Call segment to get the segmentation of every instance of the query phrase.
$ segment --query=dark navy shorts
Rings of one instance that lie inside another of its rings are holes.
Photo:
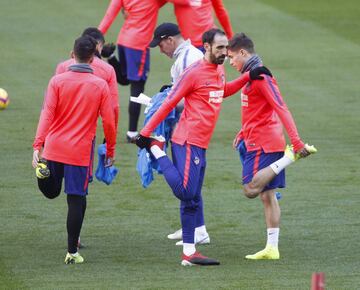
[[[91,173],[90,166],[80,166],[70,165],[59,162],[48,160],[47,165],[50,171],[51,176],[57,184],[61,185],[63,178],[65,181],[65,187],[64,191],[66,194],[79,195],[83,196],[88,194],[88,187],[90,175]]]
[[[141,80],[146,81],[150,67],[150,53],[149,48],[142,50],[135,49],[129,48],[118,44],[118,50],[119,60],[121,68],[121,73],[127,76],[127,79],[131,81],[139,81]]]
[[[270,165],[274,162],[278,160],[284,156],[284,152],[280,152],[266,153],[262,150],[251,151],[247,151],[247,149],[244,141],[242,140],[239,144],[237,148],[239,152],[241,161],[243,168],[242,179],[242,183],[246,184],[252,181],[254,175],[260,170]],[[263,191],[279,188],[285,188],[286,184],[285,179],[285,170],[282,170],[264,189]]]

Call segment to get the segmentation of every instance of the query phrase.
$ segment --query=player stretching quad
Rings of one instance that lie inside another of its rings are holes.
[[[32,164],[36,171],[39,189],[47,198],[54,199],[60,194],[63,178],[65,182],[65,191],[67,195],[68,213],[67,217],[68,251],[65,258],[65,264],[83,263],[84,259],[77,251],[77,245],[84,217],[86,206],[86,196],[88,192],[88,184],[92,158],[93,141],[96,131],[97,120],[100,113],[102,118],[104,131],[107,144],[107,166],[111,166],[114,161],[116,138],[114,110],[108,86],[106,81],[93,75],[93,70],[90,66],[95,54],[97,44],[93,37],[83,36],[75,41],[73,53],[75,58],[75,64],[71,65],[68,71],[54,76],[49,82],[33,146],[34,151]],[[44,146],[41,156],[40,160],[40,152]]]
[[[247,255],[245,259],[279,259],[278,242],[280,218],[280,207],[275,196],[276,188],[285,188],[285,173],[284,168],[301,158],[317,151],[314,147],[303,143],[299,136],[295,123],[280,93],[276,80],[270,76],[265,76],[263,80],[250,81],[242,90],[241,98],[242,118],[242,128],[234,140],[234,147],[239,149],[240,155],[243,165],[243,187],[245,194],[248,198],[254,198],[260,195],[264,208],[265,219],[267,228],[267,244],[265,249],[252,255]],[[230,64],[243,74],[257,67],[262,67],[261,58],[255,53],[253,41],[243,33],[235,35],[229,42],[228,53]],[[290,139],[292,146],[287,146],[284,155],[285,143],[283,124]]]
[[[219,265],[218,261],[201,255],[195,248],[194,238],[196,223],[196,218],[202,199],[201,191],[206,167],[206,151],[215,127],[221,107],[222,100],[238,91],[241,87],[251,79],[262,78],[258,74],[265,73],[270,74],[266,68],[262,67],[246,73],[237,79],[229,83],[225,83],[225,74],[223,64],[225,60],[228,40],[224,32],[218,29],[211,29],[203,34],[203,43],[206,52],[204,58],[194,63],[185,70],[173,87],[163,104],[141,131],[136,140],[136,144],[141,148],[147,148],[158,161],[165,178],[172,190],[174,195],[181,201],[181,218],[183,242],[183,252],[181,264],[185,266],[192,265]],[[162,150],[164,143],[150,137],[151,133],[183,97],[185,101],[184,109],[177,126],[172,136],[172,149],[173,163]]]
[[[109,89],[113,105],[114,110],[115,122],[115,129],[117,133],[119,114],[119,105],[118,88],[116,78],[116,74],[114,68],[109,64],[101,59],[101,54],[105,41],[103,34],[97,28],[93,27],[87,27],[83,32],[81,36],[89,36],[94,38],[97,43],[96,48],[95,55],[90,65],[93,70],[94,75],[103,79],[108,83]],[[58,64],[56,68],[55,74],[59,74],[68,71],[70,66],[76,63],[72,52],[72,57],[69,59]],[[93,169],[91,166],[90,171],[89,182],[91,182],[93,177]],[[84,247],[79,238],[78,249]],[[94,138],[93,144],[95,147],[95,136]],[[85,215],[85,209],[84,212]]]
[[[179,27],[175,24],[171,23],[163,23],[155,29],[153,41],[150,43],[150,47],[159,46],[161,52],[175,60],[171,68],[171,74],[172,84],[176,83],[184,70],[193,63],[203,58],[204,56],[202,52],[191,44],[190,39],[185,40],[180,33]],[[195,243],[202,244],[206,244],[210,243],[210,238],[206,229],[203,211],[203,205],[201,201],[199,205],[198,217],[196,218],[195,239]],[[166,236],[170,239],[181,240],[175,243],[180,246],[183,244],[182,239],[182,230],[180,229]],[[176,109],[180,111],[183,109],[183,103],[179,102]]]

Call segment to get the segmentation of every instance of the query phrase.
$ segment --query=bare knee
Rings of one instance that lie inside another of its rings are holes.
[[[252,199],[257,197],[259,193],[256,189],[257,188],[253,188],[250,184],[245,184],[243,187],[244,195],[248,198]]]

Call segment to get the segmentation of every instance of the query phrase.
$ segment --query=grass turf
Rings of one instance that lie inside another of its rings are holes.
[[[359,101],[358,67],[359,35],[356,29],[359,25],[357,1],[250,1],[224,1],[229,11],[235,31],[245,31],[254,39],[258,53],[277,78],[283,94],[296,120],[301,135],[305,141],[315,144],[320,151],[317,155],[296,164],[288,169],[288,188],[283,191],[280,248],[282,259],[278,261],[245,261],[243,256],[263,248],[265,241],[265,230],[260,200],[247,200],[240,192],[240,167],[237,155],[231,148],[232,139],[239,128],[239,94],[226,101],[208,153],[208,167],[203,191],[206,222],[211,238],[211,245],[198,247],[202,252],[221,261],[221,267],[203,268],[184,268],[179,266],[181,249],[175,247],[173,242],[166,239],[167,233],[179,228],[178,204],[160,175],[147,191],[142,189],[135,171],[136,147],[124,143],[127,120],[127,109],[128,88],[120,87],[122,111],[118,140],[117,164],[121,171],[113,186],[108,187],[96,182],[91,186],[86,217],[81,238],[88,247],[81,252],[87,261],[83,265],[67,266],[62,263],[66,252],[66,203],[63,195],[53,201],[46,200],[38,193],[31,164],[32,144],[45,88],[57,62],[67,57],[74,39],[85,27],[98,24],[106,8],[107,1],[39,1],[2,0],[0,12],[1,57],[0,62],[0,86],[7,90],[11,98],[10,108],[0,112],[0,147],[2,151],[0,159],[0,260],[0,289],[266,289],[309,289],[311,272],[325,271],[328,289],[356,289],[360,283],[358,272],[360,266],[358,249],[359,231],[358,213],[359,163],[358,145]],[[145,93],[152,95],[163,84],[169,82],[170,61],[155,49],[152,53],[152,69]],[[161,11],[159,21],[175,21],[169,4]],[[107,40],[115,40],[121,21],[120,16],[107,35]],[[228,67],[228,79],[234,78],[236,73]]]

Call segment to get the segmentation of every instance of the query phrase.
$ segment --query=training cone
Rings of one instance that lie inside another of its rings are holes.
[[[323,272],[319,272],[321,273],[313,273],[312,276],[312,281],[311,290],[325,290],[325,276]]]

